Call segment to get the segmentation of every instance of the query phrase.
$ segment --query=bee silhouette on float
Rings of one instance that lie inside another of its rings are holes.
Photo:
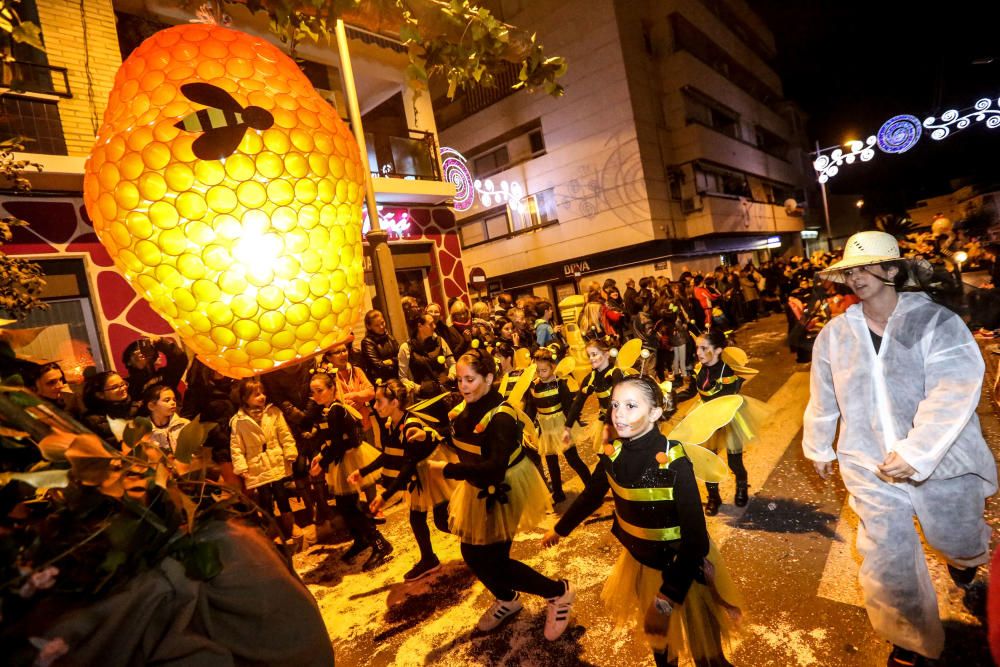
[[[190,83],[180,86],[182,94],[191,101],[209,107],[184,116],[174,127],[189,132],[203,132],[204,134],[192,143],[192,152],[199,158],[205,160],[219,160],[234,154],[248,127],[262,132],[274,125],[274,116],[263,108],[251,105],[244,108],[227,92],[215,85],[204,83]]]

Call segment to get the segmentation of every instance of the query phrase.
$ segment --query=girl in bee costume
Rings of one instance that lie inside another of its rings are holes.
[[[608,335],[600,338],[591,339],[587,342],[586,350],[592,369],[583,382],[571,406],[566,414],[566,423],[563,440],[567,442],[572,440],[571,428],[579,419],[588,395],[592,393],[597,395],[599,403],[599,418],[591,423],[587,439],[596,453],[602,454],[606,437],[605,432],[608,421],[608,412],[612,387],[624,377],[623,371],[612,365],[612,340]]]
[[[731,423],[720,430],[703,446],[717,452],[723,448],[727,451],[728,464],[736,479],[734,504],[740,508],[748,504],[748,475],[743,459],[743,451],[746,445],[753,440],[770,413],[765,403],[743,396],[744,403]],[[703,402],[710,401],[720,397],[739,394],[745,379],[738,372],[755,373],[751,369],[735,366],[724,359],[723,351],[727,344],[726,336],[721,330],[712,329],[697,339],[696,354],[699,362],[696,366],[694,386]],[[722,503],[718,483],[706,483],[708,497],[705,507],[705,514],[712,516],[717,514]]]
[[[430,574],[440,568],[440,562],[433,550],[427,523],[427,513],[432,511],[435,525],[442,532],[448,533],[448,503],[456,483],[444,478],[439,468],[431,468],[430,461],[447,462],[456,459],[445,449],[443,437],[430,424],[435,420],[427,414],[408,411],[411,393],[401,381],[392,380],[380,385],[376,392],[375,408],[382,421],[384,450],[374,462],[352,474],[349,481],[356,482],[381,467],[382,471],[381,485],[384,490],[376,496],[370,505],[371,512],[375,515],[396,492],[405,490],[410,508],[409,522],[420,551],[420,561],[404,575],[404,581],[414,581]]]
[[[317,478],[326,471],[327,481],[335,498],[337,507],[354,539],[354,543],[340,558],[348,564],[369,546],[373,550],[361,569],[368,571],[382,564],[392,551],[392,547],[377,530],[372,518],[363,513],[359,506],[358,487],[364,488],[375,484],[375,475],[369,474],[351,483],[351,474],[376,460],[380,453],[361,439],[361,417],[352,409],[337,400],[335,380],[327,373],[319,372],[314,374],[310,382],[313,403],[302,422],[303,430],[315,429],[314,438],[322,443],[320,453],[313,459],[309,474]]]
[[[551,479],[553,503],[559,503],[566,499],[562,487],[558,455],[562,453],[570,466],[586,485],[590,477],[589,470],[581,458],[573,441],[564,439],[566,427],[566,415],[573,401],[573,394],[564,378],[559,378],[555,375],[556,355],[552,348],[539,348],[534,355],[537,378],[527,393],[525,403],[525,412],[528,417],[537,421],[539,434],[538,441],[538,453],[545,458]]]
[[[604,587],[601,597],[620,625],[634,617],[642,626],[658,666],[676,665],[685,647],[698,667],[732,667],[722,652],[731,617],[738,615],[739,597],[717,550],[710,543],[692,465],[681,443],[667,440],[655,426],[663,412],[663,396],[659,386],[648,376],[629,376],[614,386],[611,421],[620,437],[607,448],[584,491],[542,541],[544,547],[554,546],[600,506],[608,490],[614,495],[615,515],[612,532],[624,548]]]
[[[444,465],[444,477],[461,481],[451,498],[449,528],[461,541],[461,553],[468,566],[495,597],[495,601],[478,622],[480,631],[492,630],[522,608],[518,593],[526,592],[549,599],[544,636],[551,641],[558,638],[567,627],[575,591],[568,582],[550,579],[523,563],[511,559],[510,553],[513,540],[518,531],[535,527],[551,508],[547,489],[535,466],[526,458],[521,444],[523,427],[511,406],[507,404],[493,386],[496,369],[494,360],[488,352],[473,349],[462,356],[457,363],[458,386],[464,401],[452,411],[453,442],[460,462]]]

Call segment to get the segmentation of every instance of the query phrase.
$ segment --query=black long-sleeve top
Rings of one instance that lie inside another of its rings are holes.
[[[313,430],[312,437],[314,441],[319,443],[320,466],[325,470],[333,463],[340,463],[348,451],[361,445],[361,422],[351,414],[343,404],[336,402],[326,408],[312,401],[301,424],[304,431]]]
[[[148,368],[141,368],[128,367],[128,391],[130,399],[134,401],[140,401],[145,390],[155,384],[163,384],[172,389],[177,394],[178,385],[188,366],[188,358],[182,347],[174,340],[170,338],[161,338],[153,345],[156,351],[163,354],[166,360],[165,365]]]
[[[381,335],[368,331],[361,343],[361,365],[366,375],[373,384],[377,384],[377,379],[383,382],[399,378],[398,359],[399,345],[395,339],[387,333]],[[385,364],[384,361],[390,361],[390,364]]]
[[[534,420],[537,414],[555,414],[559,412],[568,413],[574,400],[574,393],[570,390],[566,379],[553,378],[545,383],[537,379],[531,386],[525,397],[524,412],[530,419]]]
[[[663,571],[663,582],[660,591],[676,603],[682,603],[693,580],[703,581],[703,561],[709,550],[709,539],[692,464],[686,455],[676,459],[662,469],[655,455],[667,451],[668,440],[655,428],[638,438],[620,440],[622,449],[614,458],[603,456],[599,464],[605,474],[594,473],[583,491],[555,526],[555,532],[565,537],[587,517],[599,508],[608,490],[614,491],[615,519],[612,532],[635,559],[643,565]],[[620,487],[627,489],[655,489],[672,488],[672,500],[650,501],[633,501],[624,499],[613,490],[610,478]],[[619,522],[623,519],[635,526],[654,529],[680,527],[679,539],[661,540],[641,539],[626,531]]]
[[[383,449],[382,453],[369,465],[360,469],[362,478],[381,467],[383,471],[381,483],[383,487],[382,498],[387,499],[403,488],[413,489],[416,482],[416,466],[427,458],[442,441],[442,437],[422,420],[404,413],[399,423],[387,425],[380,420],[378,426],[381,430]],[[407,440],[405,436],[407,430],[414,427],[419,428],[427,434],[424,440]]]
[[[609,366],[599,370],[592,370],[583,383],[566,415],[566,426],[571,426],[578,421],[588,395],[592,393],[597,393],[600,408],[599,413],[600,421],[607,423],[613,386],[624,377],[623,372],[615,366]]]
[[[489,412],[503,403],[504,399],[495,389],[491,389],[487,394],[475,402],[467,404],[464,410],[452,420],[453,435],[452,440],[459,457],[459,462],[446,464],[443,471],[446,478],[465,480],[479,489],[502,483],[511,457],[521,444],[522,426],[518,420],[504,412],[497,412],[480,434],[475,432],[476,427]],[[469,450],[478,448],[479,454]]]
[[[722,396],[739,394],[745,379],[736,375],[732,368],[720,359],[714,366],[699,365],[696,369],[695,386],[703,401],[708,401]]]

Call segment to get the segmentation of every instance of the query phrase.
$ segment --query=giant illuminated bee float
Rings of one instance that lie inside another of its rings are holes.
[[[334,109],[317,93],[295,63],[267,41],[218,25],[191,24],[173,27],[154,34],[128,57],[116,76],[102,124],[85,169],[84,200],[98,236],[125,277],[207,365],[232,378],[267,371],[342,341],[360,314],[363,289],[361,207],[364,177],[356,141]]]

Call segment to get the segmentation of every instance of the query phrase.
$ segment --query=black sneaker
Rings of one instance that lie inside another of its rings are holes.
[[[367,560],[362,566],[362,571],[367,572],[375,569],[383,564],[389,557],[393,550],[393,546],[380,535],[378,533],[372,543],[372,550]]]
[[[340,557],[341,561],[347,564],[351,564],[355,558],[371,545],[367,540],[357,539]]]
[[[893,649],[888,658],[887,667],[925,667],[929,664],[927,658],[913,651],[906,650],[901,647],[894,645]]]
[[[948,564],[947,567],[950,577],[956,585],[964,590],[970,589],[978,571],[978,566],[963,568],[959,568]]]
[[[441,566],[440,560],[436,557],[431,558],[433,559],[420,561],[404,575],[403,579],[407,582],[413,582],[418,580],[439,570]]]

